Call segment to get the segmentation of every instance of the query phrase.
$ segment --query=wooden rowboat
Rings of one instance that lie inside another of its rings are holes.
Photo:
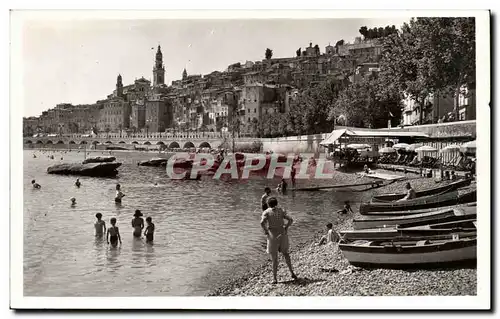
[[[343,254],[350,263],[356,266],[367,267],[392,268],[440,267],[445,265],[454,264],[462,264],[471,263],[475,261],[477,257],[477,241],[475,236],[456,240],[451,239],[443,240],[399,241],[357,241],[347,244],[338,244]]]
[[[464,179],[446,185],[430,189],[420,191],[416,192],[416,198],[440,194],[452,191],[457,189],[463,187],[470,185],[472,180],[470,179]],[[377,195],[372,197],[372,202],[387,202],[399,200],[405,197],[407,194],[385,194],[381,195]]]
[[[363,215],[365,219],[375,219],[384,217],[399,216],[404,216],[420,214],[425,213],[434,212],[438,210],[448,210],[456,208],[460,208],[477,207],[477,202],[454,205],[445,206],[437,208],[429,208],[413,210],[390,211],[382,212],[368,212]]]
[[[402,201],[383,203],[361,203],[359,210],[362,215],[371,212],[378,212],[397,211],[412,210],[430,208],[434,208],[451,205],[473,202],[477,200],[477,193],[475,189],[462,195],[458,195],[458,191],[453,191],[442,194],[429,196]]]
[[[459,208],[449,209],[407,216],[396,216],[366,219],[353,219],[353,225],[354,229],[358,229],[381,228],[398,226],[401,228],[443,223],[448,222],[472,219],[476,218],[476,207],[470,207],[466,208]]]
[[[396,240],[404,239],[421,240],[425,239],[432,240],[447,239],[452,238],[452,234],[458,234],[461,238],[476,235],[477,230],[473,223],[477,219],[466,219],[468,220],[443,223],[435,225],[429,225],[405,228],[401,228],[397,226],[388,228],[380,228],[357,230],[340,231],[340,234],[344,242],[359,240]]]

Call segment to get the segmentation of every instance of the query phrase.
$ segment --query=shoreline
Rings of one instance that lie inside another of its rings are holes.
[[[326,230],[319,230],[309,242],[293,245],[293,232],[291,236],[292,246],[290,250],[292,264],[299,280],[293,282],[282,256],[280,256],[277,285],[271,284],[272,276],[270,258],[267,262],[249,268],[248,272],[241,276],[236,276],[213,288],[206,296],[372,296],[376,295],[393,296],[442,295],[446,296],[463,295],[477,295],[477,268],[469,268],[408,269],[404,270],[379,268],[367,269],[352,266],[343,256],[337,244],[332,244],[317,246],[320,237],[325,234]],[[383,187],[366,192],[366,197],[383,193],[400,192],[407,180],[402,180]],[[353,219],[361,216],[355,207],[355,213],[338,220],[338,223],[331,221],[337,231],[352,229]],[[436,184],[433,178],[418,178],[411,181],[415,188],[429,188]],[[474,183],[469,188],[475,187]]]

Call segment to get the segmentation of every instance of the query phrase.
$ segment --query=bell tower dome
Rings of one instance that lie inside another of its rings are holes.
[[[158,45],[158,48],[156,54],[155,62],[153,70],[153,86],[157,86],[163,84],[164,84],[165,68],[164,70],[163,60],[163,56],[162,54],[160,45]]]

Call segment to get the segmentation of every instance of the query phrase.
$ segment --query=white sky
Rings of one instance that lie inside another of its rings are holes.
[[[259,20],[96,20],[87,21],[32,20],[24,24],[22,45],[24,101],[24,116],[39,115],[42,111],[64,102],[76,104],[92,103],[105,97],[113,91],[118,73],[122,74],[124,85],[131,84],[135,78],[144,77],[152,80],[152,71],[157,44],[161,44],[166,72],[166,83],[170,85],[172,80],[180,79],[183,68],[187,68],[188,74],[206,74],[216,70],[223,71],[231,63],[261,60],[267,47],[272,49],[275,57],[291,57],[299,47],[305,48],[309,43],[318,44],[324,53],[324,46],[342,39],[351,42],[360,35],[358,31],[361,26],[374,27],[383,27],[394,24],[398,27],[410,17],[377,19],[320,19],[298,20],[285,19]]]

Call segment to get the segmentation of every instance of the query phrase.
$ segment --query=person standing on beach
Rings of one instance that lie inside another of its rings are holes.
[[[291,172],[291,183],[293,188],[295,189],[296,183],[295,177],[296,175],[296,169],[294,165],[292,165]]]
[[[288,249],[289,249],[289,241],[287,231],[293,222],[293,219],[289,216],[285,210],[278,206],[277,198],[271,197],[268,201],[269,208],[263,212],[261,220],[261,226],[267,236],[267,253],[271,255],[272,262],[273,284],[277,284],[278,256],[278,252],[282,252],[292,277],[295,281],[298,277],[294,274]],[[285,218],[288,221],[286,226],[284,222]]]
[[[140,217],[143,216],[143,215],[140,210],[137,209],[134,214],[134,218],[133,218],[131,223],[134,230],[133,232],[133,236],[139,238],[141,237],[142,231],[144,227],[144,222],[143,218]]]
[[[265,211],[268,207],[267,201],[271,193],[271,189],[269,187],[265,187],[264,191],[266,192],[262,195],[261,200],[262,211]]]
[[[81,185],[80,180],[79,182],[79,178],[78,177],[75,183],[75,186],[79,188]]]
[[[100,213],[98,213],[94,216],[96,216],[97,220],[95,224],[94,223],[95,231],[95,236],[98,237],[102,237],[106,231],[106,224],[102,219],[102,214]]]
[[[121,203],[122,201],[122,199],[125,195],[121,192],[121,185],[119,184],[116,185],[116,190],[115,203]]]

